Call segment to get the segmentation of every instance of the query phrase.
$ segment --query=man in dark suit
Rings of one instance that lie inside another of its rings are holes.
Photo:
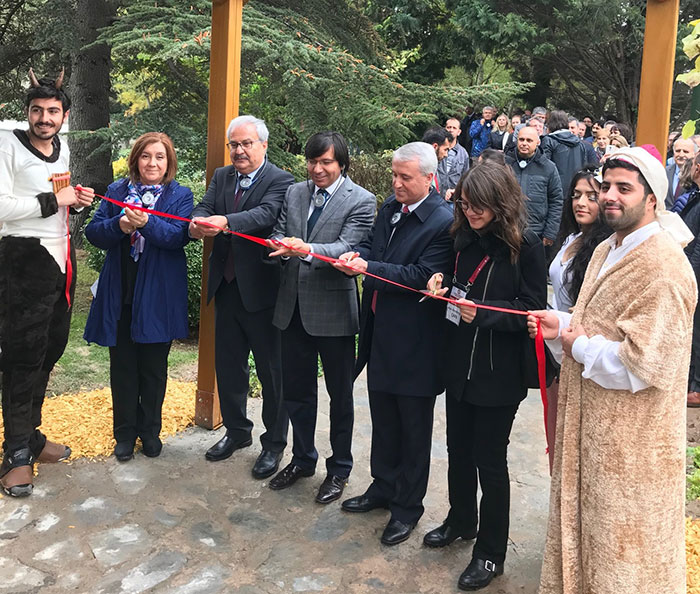
[[[686,160],[694,158],[698,151],[698,147],[691,138],[685,139],[680,136],[673,144],[673,156],[674,162],[666,167],[666,171],[668,182],[668,190],[665,202],[666,209],[669,210],[673,207],[676,199],[686,191],[680,182],[680,171]]]
[[[276,490],[290,487],[301,477],[313,476],[318,457],[314,442],[317,408],[317,362],[320,355],[330,402],[330,440],[333,455],[326,460],[327,475],[316,496],[317,503],[328,503],[341,497],[352,467],[353,392],[355,353],[355,336],[359,328],[359,303],[356,280],[336,270],[329,264],[306,255],[311,252],[335,258],[363,239],[369,231],[376,211],[375,195],[353,183],[347,175],[349,156],[346,142],[338,132],[322,132],[312,136],[304,148],[310,180],[289,186],[273,238],[282,240],[289,248],[279,248],[269,255],[283,257],[281,284],[273,321],[282,331],[282,352],[284,401],[293,429],[293,457],[291,462],[270,481],[270,488]]]
[[[263,402],[262,416],[266,431],[261,436],[262,451],[252,469],[253,477],[260,479],[268,477],[277,471],[286,443],[288,420],[282,402],[281,338],[279,330],[272,325],[272,316],[279,285],[279,264],[267,257],[268,250],[263,246],[197,223],[206,222],[238,232],[264,237],[269,235],[279,214],[287,187],[294,182],[292,175],[278,168],[266,159],[268,132],[264,122],[252,116],[239,116],[230,123],[227,134],[232,165],[215,170],[206,195],[192,213],[194,221],[189,227],[192,238],[214,237],[214,245],[209,262],[208,301],[215,297],[215,363],[221,410],[227,434],[206,452],[206,460],[217,461],[230,457],[235,450],[251,445],[252,421],[247,418],[246,409],[249,386],[248,356],[252,349],[255,360],[257,374],[262,386]]]
[[[438,353],[445,306],[433,300],[421,304],[416,294],[367,276],[364,281],[357,374],[366,364],[372,422],[371,472],[374,480],[364,494],[344,501],[342,507],[348,512],[365,512],[377,508],[390,508],[391,517],[380,540],[387,545],[395,545],[407,539],[424,511],[422,501],[427,489],[435,397],[444,389],[440,378]],[[430,187],[438,165],[435,152],[430,145],[420,142],[404,145],[395,152],[392,164],[394,196],[389,198],[380,210],[370,236],[356,247],[356,252],[348,252],[339,257],[348,264],[335,266],[349,274],[368,272],[416,289],[423,289],[434,272],[448,273],[454,258],[449,230],[453,219],[452,208]]]

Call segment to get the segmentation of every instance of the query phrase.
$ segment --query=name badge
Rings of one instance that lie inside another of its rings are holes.
[[[461,313],[459,307],[449,302],[446,309],[446,319],[456,325],[459,325],[461,318]],[[456,299],[461,299],[466,297],[467,292],[464,290],[456,286],[453,286],[450,295],[451,298]]]

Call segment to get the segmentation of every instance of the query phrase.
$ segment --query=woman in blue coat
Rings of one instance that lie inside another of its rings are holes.
[[[127,208],[123,209],[103,200],[85,231],[87,239],[94,245],[107,251],[83,337],[89,342],[109,347],[115,445],[114,453],[119,461],[132,459],[137,436],[141,439],[144,454],[150,457],[158,456],[163,448],[159,437],[161,426],[161,410],[167,382],[167,362],[172,339],[188,337],[187,308],[187,273],[184,247],[189,241],[186,223]],[[129,176],[110,185],[106,196],[120,201],[188,218],[194,206],[191,189],[179,185],[174,179],[177,169],[177,160],[172,142],[166,134],[152,132],[142,135],[135,142],[128,159]]]

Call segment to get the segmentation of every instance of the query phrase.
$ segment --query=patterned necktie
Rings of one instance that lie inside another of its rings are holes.
[[[235,277],[235,260],[233,250],[233,246],[231,246],[228,253],[224,266],[223,275],[225,280],[230,283]],[[240,182],[245,179],[249,179],[250,176],[244,175],[239,178],[238,188],[234,197],[233,212],[238,212],[240,200],[245,190]]]
[[[320,206],[314,206],[314,209],[309,218],[307,222],[307,238],[309,237],[325,206],[328,200],[328,192],[324,189],[319,189],[316,195],[323,197],[323,204]]]
[[[242,180],[250,179],[248,175],[242,175],[239,180],[238,189],[235,194],[234,199],[233,212],[237,212],[238,210],[240,200],[245,189],[243,187]]]

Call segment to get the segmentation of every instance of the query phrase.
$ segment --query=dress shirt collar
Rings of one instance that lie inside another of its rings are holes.
[[[340,175],[332,184],[325,189],[329,196],[329,198],[333,196],[336,191],[346,178],[344,175]],[[314,194],[318,193],[321,188],[315,185],[314,186]]]

